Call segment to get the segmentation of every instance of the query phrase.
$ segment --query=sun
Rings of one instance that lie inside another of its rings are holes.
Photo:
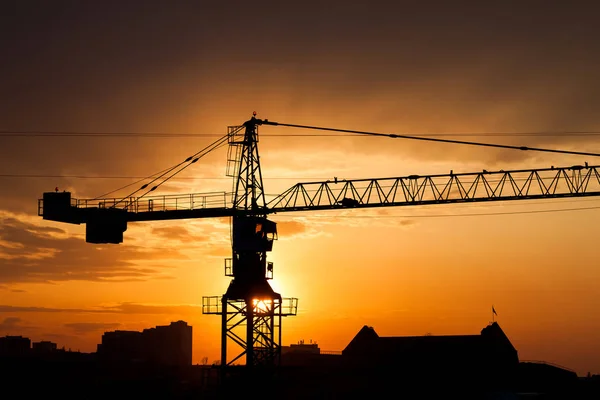
[[[269,299],[253,299],[252,304],[253,312],[256,314],[267,314],[271,312],[273,312],[273,300]]]

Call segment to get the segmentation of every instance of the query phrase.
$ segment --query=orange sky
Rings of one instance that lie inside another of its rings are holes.
[[[442,2],[432,8],[413,3],[347,6],[344,2],[319,2],[318,13],[307,1],[296,6],[258,2],[199,9],[191,4],[134,6],[86,5],[68,6],[16,2],[1,18],[7,34],[0,39],[7,62],[0,66],[0,131],[115,132],[224,134],[228,125],[242,124],[256,109],[259,117],[281,122],[393,133],[483,133],[457,139],[600,152],[598,135],[492,136],[494,132],[557,132],[600,131],[597,23],[585,7],[509,2],[492,7],[476,2],[462,9]],[[365,210],[275,214],[281,235],[269,257],[275,264],[274,288],[286,296],[299,297],[299,315],[284,321],[283,344],[313,339],[325,350],[341,350],[364,324],[372,325],[380,335],[477,334],[490,321],[492,303],[499,314],[497,319],[523,359],[543,360],[572,368],[580,374],[600,372],[598,264],[595,231],[600,222],[599,210],[519,214],[535,210],[600,207],[598,199],[590,198]],[[201,315],[201,296],[223,294],[229,282],[223,274],[223,259],[231,253],[227,220],[200,220],[130,224],[122,245],[100,246],[84,243],[85,227],[43,221],[37,214],[37,198],[57,186],[85,199],[130,183],[136,179],[89,179],[93,176],[145,176],[176,164],[213,141],[217,137],[48,137],[3,135],[0,144],[0,335],[21,334],[36,340],[52,340],[68,348],[93,351],[105,330],[146,328],[182,319],[194,326],[194,361],[219,359],[219,317]],[[309,179],[366,178],[441,173],[599,163],[589,158],[362,137],[284,137],[315,132],[261,126],[260,154],[266,194],[278,194],[295,183]],[[225,147],[200,161],[157,194],[230,191],[232,181],[225,176]],[[15,175],[77,175],[89,178],[11,177]],[[459,214],[505,214],[510,214],[467,217]]]

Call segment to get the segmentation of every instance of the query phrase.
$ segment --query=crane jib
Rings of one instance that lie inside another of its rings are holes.
[[[506,201],[553,198],[600,196],[600,166],[576,166],[504,171],[484,171],[473,173],[456,173],[429,175],[412,175],[401,177],[347,180],[334,179],[325,181],[298,183],[268,202],[266,206],[253,209],[237,208],[229,201],[226,193],[188,194],[181,196],[159,196],[128,199],[124,202],[116,199],[89,200],[71,198],[70,192],[48,192],[39,200],[38,214],[48,220],[77,224],[87,224],[86,236],[92,243],[120,243],[129,222],[226,217],[241,215],[265,215],[280,212],[330,210],[345,208],[366,208],[493,201]]]

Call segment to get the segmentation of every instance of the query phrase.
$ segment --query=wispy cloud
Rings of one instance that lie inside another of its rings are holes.
[[[46,307],[26,306],[22,306],[0,305],[0,312],[7,313],[116,313],[119,311],[115,309],[99,309],[87,308],[89,309],[81,308],[52,308]]]
[[[113,305],[104,305],[93,308],[57,308],[29,306],[22,306],[0,305],[0,312],[5,313],[69,313],[84,314],[88,313],[95,314],[172,314],[180,315],[195,314],[200,314],[203,308],[199,305],[172,305],[125,303],[118,303]]]
[[[0,330],[5,330],[17,327],[21,319],[17,317],[8,317],[4,319],[2,323],[0,323]]]
[[[36,330],[36,327],[24,324],[25,321],[18,317],[6,317],[0,324],[0,334],[4,333],[9,334],[17,332]]]
[[[302,221],[292,220],[285,220],[277,223],[277,228],[278,234],[284,237],[289,238],[292,236],[299,235],[306,232],[307,228],[306,224]]]
[[[127,303],[121,303],[113,306],[103,306],[104,310],[125,314],[196,314],[201,313],[202,309],[201,305],[157,305],[149,304]]]
[[[152,234],[156,235],[164,239],[172,240],[176,240],[182,242],[190,242],[198,239],[192,235],[188,229],[183,226],[166,226],[164,227],[158,227],[152,229]]]
[[[77,237],[62,236],[66,232],[58,228],[38,226],[29,222],[21,221],[15,218],[5,217],[0,220],[0,282],[8,283],[23,282],[46,282],[76,280],[120,282],[125,281],[141,281],[153,278],[166,278],[164,269],[159,266],[150,267],[143,264],[149,261],[164,259],[187,259],[178,249],[171,247],[151,247],[127,245],[111,246],[92,245]]]
[[[87,322],[82,323],[70,323],[64,324],[64,326],[73,330],[77,334],[86,334],[92,332],[111,330],[118,328],[122,324],[118,323],[107,323]]]

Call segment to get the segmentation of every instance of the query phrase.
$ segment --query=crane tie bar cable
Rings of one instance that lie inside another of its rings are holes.
[[[304,125],[280,123],[267,120],[257,120],[255,121],[259,124],[292,127],[306,129],[318,130],[365,135],[378,136],[383,136],[393,138],[398,138],[437,142],[468,145],[500,148],[527,151],[532,151],[556,153],[576,155],[583,155],[587,156],[600,157],[600,153],[584,152],[564,150],[540,148],[535,147],[519,146],[475,142],[446,139],[424,137],[420,137],[405,135],[380,133],[364,131],[322,127]]]
[[[131,197],[138,192],[147,188],[161,178],[162,182],[158,183],[137,198],[138,199],[142,198],[162,185],[188,167],[196,162],[205,155],[227,143],[229,134],[227,134],[212,143],[201,150],[190,156],[183,161],[170,168],[165,169],[158,173],[149,176],[147,179],[153,178],[152,180],[113,204],[110,208],[116,208],[116,206],[124,202],[126,199]],[[142,179],[135,182],[140,182],[146,179]],[[127,185],[122,188],[124,188],[132,185]],[[171,171],[171,175],[167,176]]]

